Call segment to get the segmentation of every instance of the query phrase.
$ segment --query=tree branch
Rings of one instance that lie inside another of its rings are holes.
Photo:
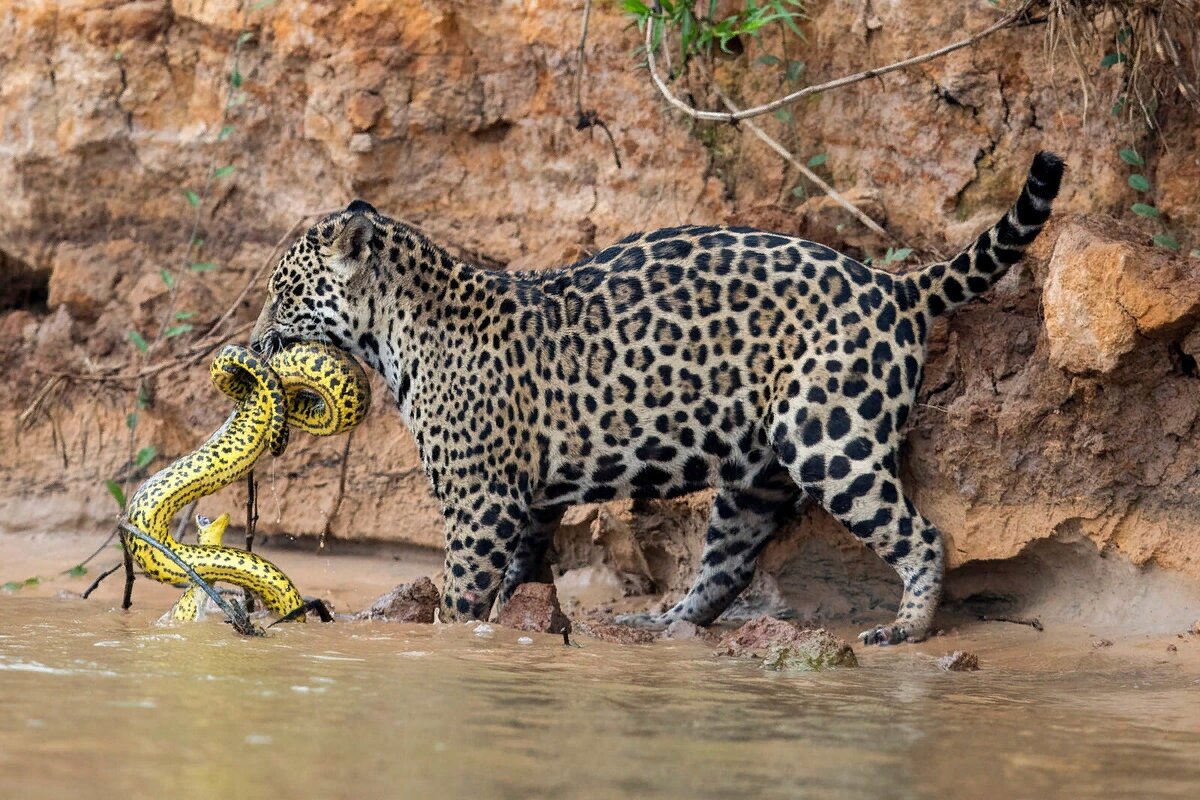
[[[895,237],[883,228],[839,193],[806,165],[794,157],[791,153],[753,121],[744,118],[741,122],[758,138],[795,168],[806,178],[818,186],[827,196],[854,216],[870,230],[888,241],[896,242]],[[740,110],[713,81],[712,87],[717,96],[730,111],[735,113]]]
[[[750,108],[727,112],[703,111],[688,104],[671,92],[658,71],[653,41],[654,17],[646,21],[645,48],[647,63],[653,82],[660,93],[670,105],[694,119],[733,123],[770,112],[810,95],[838,88],[930,61],[971,45],[1015,23],[1024,16],[1033,0],[1025,0],[1018,8],[987,28],[969,37],[929,52],[881,67],[863,71],[820,84],[809,86],[770,102]]]
[[[125,535],[133,536],[164,555],[185,573],[189,579],[203,591],[221,608],[237,631],[245,635],[262,635],[262,631],[252,624],[245,612],[239,607],[232,605],[217,591],[197,574],[194,569],[185,562],[168,547],[129,523],[122,521],[120,526]]]

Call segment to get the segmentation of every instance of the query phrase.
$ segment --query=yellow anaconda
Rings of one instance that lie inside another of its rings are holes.
[[[360,422],[370,407],[370,391],[365,372],[347,354],[323,344],[303,343],[287,347],[267,361],[243,347],[228,344],[216,356],[209,371],[215,386],[238,403],[234,411],[216,432],[196,450],[165,467],[141,485],[128,504],[129,523],[170,548],[206,582],[225,581],[248,589],[258,595],[268,609],[283,616],[296,611],[304,602],[292,581],[275,565],[257,555],[217,543],[183,544],[171,537],[169,525],[175,514],[190,502],[211,494],[244,476],[266,449],[278,456],[286,448],[290,425],[317,435],[331,435],[348,431]],[[149,545],[131,537],[128,543],[132,555],[151,578],[173,584],[189,583],[184,571]],[[219,541],[224,525],[218,531],[210,530],[203,542]]]

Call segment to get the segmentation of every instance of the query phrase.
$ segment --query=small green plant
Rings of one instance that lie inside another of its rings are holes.
[[[12,592],[28,587],[38,585],[41,580],[39,576],[35,576],[24,579],[24,581],[8,581],[0,585],[0,589]]]
[[[1138,201],[1131,204],[1130,209],[1134,214],[1147,219],[1155,219],[1160,218],[1160,210],[1151,203]],[[1180,243],[1170,232],[1159,232],[1152,237],[1152,242],[1156,246],[1173,251],[1178,251],[1182,248]],[[1145,166],[1145,162],[1138,152],[1132,148],[1123,148],[1117,153],[1121,161],[1133,168],[1140,168]],[[1147,193],[1151,191],[1152,185],[1149,179],[1139,172],[1127,176],[1127,184],[1138,193]]]
[[[126,335],[143,367],[159,345],[193,332],[196,311],[175,309],[182,280],[216,270],[217,262],[201,259],[205,241],[201,229],[206,199],[216,182],[230,178],[235,172],[234,164],[220,164],[214,151],[199,189],[181,186],[178,190],[191,215],[191,223],[181,267],[176,269],[161,269],[159,275],[168,293],[165,313],[154,331],[129,330]],[[137,382],[133,409],[126,416],[129,456],[122,484],[112,479],[104,480],[104,486],[117,504],[119,512],[123,514],[127,504],[128,482],[136,474],[147,469],[158,455],[158,448],[150,444],[137,449],[136,442],[140,413],[150,407],[150,392],[145,378]],[[231,111],[246,102],[246,94],[241,89],[245,81],[241,66],[242,49],[254,38],[252,31],[243,31],[237,36],[232,51],[232,64],[228,76],[221,124],[215,139],[216,143],[225,142],[237,130],[230,120]],[[68,570],[68,574],[75,576],[86,574],[86,566],[82,563]],[[256,9],[270,4],[259,3]]]
[[[776,23],[786,26],[798,35],[802,35],[796,21],[806,18],[802,0],[745,0],[742,9],[718,19],[718,1],[696,2],[692,0],[661,0],[657,3],[640,0],[623,0],[622,8],[634,18],[640,31],[648,24],[653,25],[652,46],[658,48],[667,32],[678,35],[681,59],[676,74],[683,69],[691,58],[698,56],[711,57],[717,49],[730,56],[741,53],[741,36],[756,38],[766,26]],[[804,67],[801,62],[792,62],[800,65],[795,74],[797,80]],[[783,63],[776,58],[774,64]],[[793,68],[789,66],[789,76]]]

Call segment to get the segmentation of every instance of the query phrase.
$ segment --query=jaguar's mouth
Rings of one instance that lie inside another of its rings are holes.
[[[270,330],[259,339],[250,343],[250,349],[268,360],[288,346],[300,340],[284,336],[276,330]]]

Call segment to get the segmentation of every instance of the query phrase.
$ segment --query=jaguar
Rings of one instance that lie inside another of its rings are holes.
[[[633,234],[568,267],[535,271],[507,271],[480,267],[454,257],[409,224],[389,218],[361,199],[317,222],[292,244],[272,271],[266,300],[251,336],[251,347],[268,355],[293,342],[316,341],[344,349],[381,374],[414,438],[425,474],[443,512],[446,545],[441,620],[482,619],[537,570],[566,507],[623,498],[668,498],[715,487],[699,570],[689,591],[667,611],[622,617],[629,625],[662,626],[678,620],[710,625],[751,581],[758,556],[781,523],[803,501],[817,503],[896,570],[904,585],[895,620],[861,633],[864,644],[892,644],[927,636],[942,592],[945,558],[941,532],[916,509],[902,485],[898,451],[921,378],[932,321],[987,291],[1022,255],[1047,221],[1065,169],[1059,157],[1043,151],[1035,157],[1019,197],[1003,217],[954,257],[899,274],[873,268],[818,243],[748,227],[692,225]]]

